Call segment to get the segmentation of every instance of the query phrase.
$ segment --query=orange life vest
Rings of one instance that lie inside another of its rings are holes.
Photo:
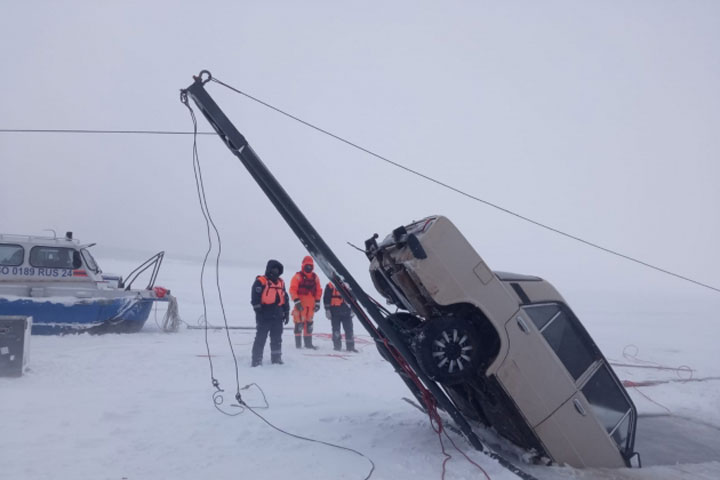
[[[331,292],[331,299],[330,306],[336,306],[334,307],[340,306],[344,303],[344,299],[343,298],[339,292],[334,286],[332,283],[328,283],[328,287],[330,288]]]
[[[285,294],[284,280],[280,278],[275,284],[264,276],[258,276],[257,278],[264,287],[261,296],[261,303],[264,305],[284,305],[286,301]]]
[[[299,296],[305,296],[307,295],[316,296],[318,287],[317,286],[318,281],[317,276],[313,271],[309,276],[303,272],[297,272],[300,276],[299,281],[297,286],[297,290],[296,294]]]

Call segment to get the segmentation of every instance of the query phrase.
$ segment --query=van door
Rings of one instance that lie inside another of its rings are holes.
[[[634,407],[621,384],[610,368],[596,345],[574,314],[566,305],[557,302],[523,307],[541,333],[542,337],[574,382],[573,394],[552,415],[534,428],[554,460],[577,466],[625,466],[625,460],[619,450],[632,451],[635,416]]]
[[[568,400],[576,391],[575,381],[542,336],[542,330],[563,314],[558,304],[545,304],[538,306],[528,306],[519,310],[505,325],[509,344],[508,354],[497,371],[497,376],[502,385],[513,399],[531,427],[538,425]]]
[[[631,443],[635,420],[635,410],[626,394],[615,378],[604,361],[597,361],[593,372],[584,379],[580,390],[549,418],[536,427],[536,432],[551,448],[553,457],[559,462],[567,463],[576,467],[625,467],[626,462],[622,453],[632,449]]]

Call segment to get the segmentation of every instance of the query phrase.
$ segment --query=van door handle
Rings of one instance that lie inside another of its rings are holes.
[[[529,330],[522,317],[517,316],[519,317],[516,317],[516,321],[520,330],[527,334],[529,333]]]
[[[586,414],[586,412],[582,404],[579,399],[577,399],[577,398],[573,400],[573,403],[576,410],[583,416],[587,415]]]

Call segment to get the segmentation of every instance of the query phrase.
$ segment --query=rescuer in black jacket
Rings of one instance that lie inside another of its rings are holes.
[[[276,364],[283,364],[281,348],[283,325],[289,322],[289,307],[288,298],[283,279],[279,277],[283,272],[283,265],[278,261],[270,259],[267,264],[265,274],[257,277],[251,288],[251,303],[255,312],[256,322],[256,335],[252,349],[252,367],[262,365],[263,352],[268,333],[270,338],[271,363]]]
[[[351,309],[331,282],[328,282],[323,295],[323,302],[327,318],[331,320],[332,338],[334,350],[339,351],[342,347],[341,325],[345,333],[346,345],[347,351],[353,352],[357,352],[354,345],[353,323],[352,318],[353,314]]]

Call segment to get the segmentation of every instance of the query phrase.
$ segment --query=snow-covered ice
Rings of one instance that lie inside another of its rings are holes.
[[[222,415],[214,406],[204,330],[182,328],[175,334],[166,334],[157,326],[164,312],[160,306],[140,333],[125,335],[33,336],[29,370],[21,378],[0,378],[0,478],[14,480],[69,479],[265,479],[365,479],[374,461],[373,479],[441,479],[444,456],[426,415],[401,399],[412,395],[380,355],[356,320],[359,353],[333,356],[329,323],[322,314],[315,318],[317,351],[295,350],[290,330],[284,333],[284,365],[269,365],[267,344],[264,366],[250,369],[250,349],[254,334],[253,329],[210,330],[207,334],[214,374],[224,392],[224,402],[219,408],[232,414],[240,412],[233,399],[237,386],[228,336],[237,358],[239,386],[258,384],[270,406],[256,411],[280,430],[352,449],[364,455],[284,435],[247,410],[235,416]],[[580,290],[564,294],[607,357],[615,363],[693,368],[693,379],[720,376],[716,345],[718,300],[715,295],[684,289],[681,294],[641,298],[619,293],[602,296]],[[720,380],[673,382],[629,389],[640,414],[675,414],[720,426]],[[199,288],[199,263],[167,259],[158,281],[176,295],[183,320],[193,326],[202,312]],[[232,326],[253,326],[248,287],[261,270],[229,265],[220,269],[228,319]],[[703,465],[682,469],[655,466],[629,472],[627,478],[702,478],[708,470]],[[517,478],[490,458],[474,450],[452,430],[448,434],[463,453],[483,467],[492,480]],[[485,479],[482,473],[445,439],[445,449],[452,457],[446,465],[448,479]],[[619,377],[627,381],[686,379],[688,372],[616,366]],[[541,478],[616,478],[617,472],[583,471],[571,469],[521,466]],[[221,325],[211,272],[206,278],[210,324]],[[241,392],[248,405],[262,406],[262,393],[254,386]],[[120,261],[100,263],[106,271],[128,272],[133,265]],[[293,268],[287,268],[284,277],[289,280]]]

